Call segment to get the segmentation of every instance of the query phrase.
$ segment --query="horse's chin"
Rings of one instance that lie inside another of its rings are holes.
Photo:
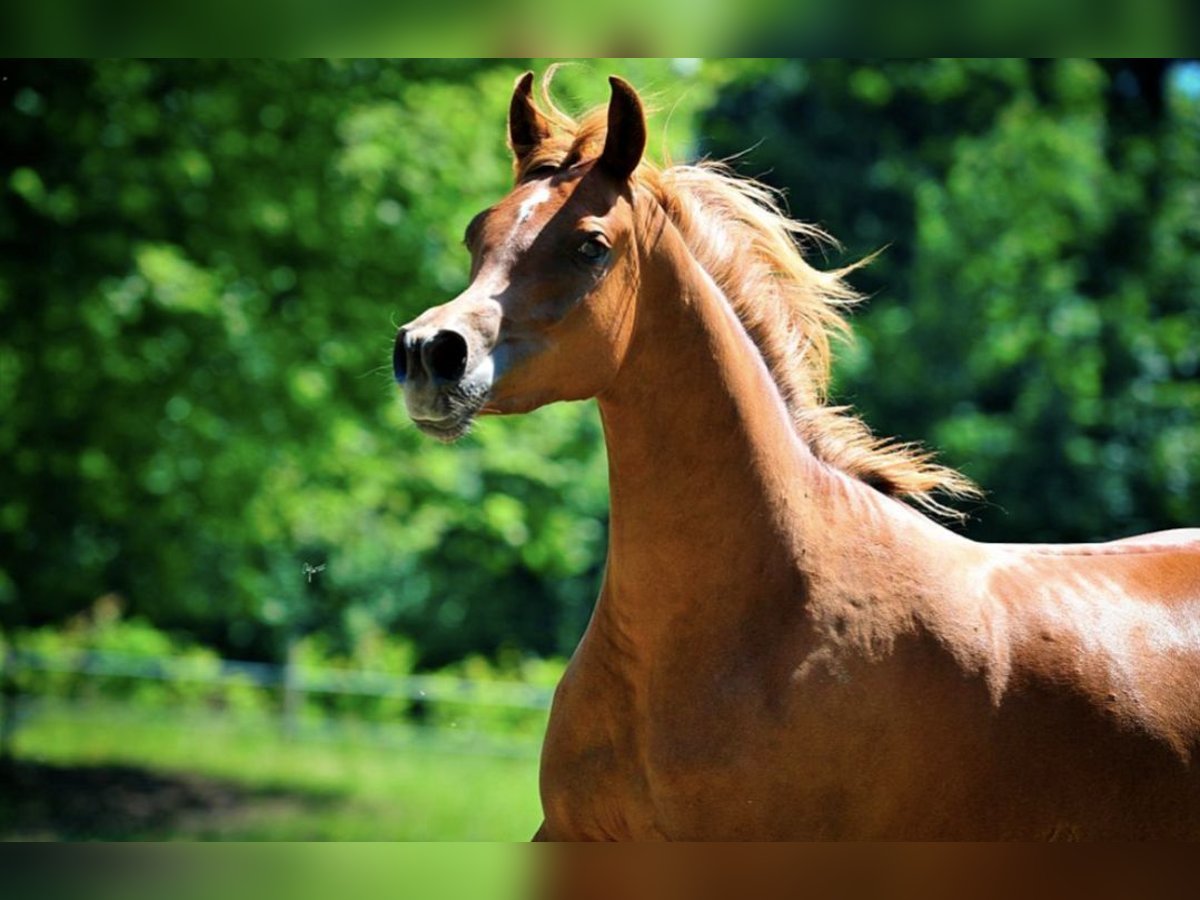
[[[421,432],[443,443],[451,444],[457,441],[469,432],[474,422],[474,414],[436,421],[413,419],[414,423]]]
[[[469,432],[475,420],[487,403],[490,395],[490,383],[478,381],[464,381],[432,400],[422,395],[413,396],[406,387],[404,396],[409,415],[417,430],[441,442],[449,444],[458,440]]]

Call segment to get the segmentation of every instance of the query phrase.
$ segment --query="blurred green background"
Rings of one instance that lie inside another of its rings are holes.
[[[514,75],[548,60],[0,62],[0,622],[4,652],[0,737],[14,757],[0,770],[0,835],[32,837],[267,837],[525,839],[537,825],[536,758],[548,694],[588,619],[604,559],[607,500],[603,447],[593,404],[558,405],[517,420],[486,419],[459,445],[443,448],[407,425],[390,374],[395,326],[465,286],[468,256],[458,244],[465,222],[508,189],[504,117]],[[963,530],[983,540],[1075,542],[1200,523],[1200,64],[1149,60],[835,61],[673,59],[588,61],[563,68],[555,87],[561,104],[577,110],[605,100],[607,73],[630,78],[659,110],[650,128],[656,158],[736,157],[737,170],[784,189],[793,215],[822,225],[845,244],[816,263],[833,266],[887,248],[854,282],[872,298],[853,318],[857,341],[841,351],[835,399],[856,405],[879,433],[925,442],[988,490]]]

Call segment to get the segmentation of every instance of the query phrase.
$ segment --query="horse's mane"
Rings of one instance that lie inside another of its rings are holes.
[[[962,474],[933,462],[932,454],[916,445],[877,437],[848,407],[826,405],[831,372],[833,339],[851,337],[845,312],[862,299],[844,277],[869,259],[839,270],[819,271],[804,259],[800,249],[809,244],[834,243],[820,228],[790,219],[782,209],[778,193],[760,182],[735,175],[727,166],[715,162],[659,167],[644,159],[634,176],[636,186],[650,192],[676,226],[696,260],[718,284],[766,362],[798,432],[819,459],[885,493],[905,499],[933,513],[962,517],[937,499],[939,494],[955,499],[979,496],[979,489]],[[605,108],[594,109],[576,121],[556,106],[549,94],[552,69],[542,82],[543,108],[554,134],[518,163],[517,178],[541,166],[565,167],[600,155],[608,125]]]

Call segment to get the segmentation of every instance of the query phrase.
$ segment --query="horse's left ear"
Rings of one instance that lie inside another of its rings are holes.
[[[538,110],[533,99],[533,72],[525,72],[515,83],[509,111],[509,143],[518,166],[536,149],[539,144],[550,136],[550,126],[546,119]]]
[[[646,123],[642,104],[634,88],[618,76],[610,76],[611,96],[608,111],[606,140],[598,164],[612,175],[622,180],[628,179],[640,162],[646,146]]]

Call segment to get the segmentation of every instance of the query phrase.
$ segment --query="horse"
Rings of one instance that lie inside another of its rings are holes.
[[[466,227],[471,279],[463,293],[399,328],[392,359],[409,417],[427,435],[453,442],[480,416],[524,413],[551,402],[597,398],[608,457],[611,510],[607,564],[593,614],[554,695],[540,766],[541,840],[1043,839],[1200,838],[1200,529],[1181,529],[1091,545],[977,543],[936,522],[933,515],[975,487],[915,446],[878,439],[850,410],[828,404],[830,347],[856,297],[843,270],[820,271],[803,258],[818,229],[789,220],[766,187],[712,163],[660,167],[645,159],[646,115],[635,88],[613,76],[608,104],[576,120],[552,104],[547,77],[539,100],[529,72],[517,80],[507,115],[515,187]]]

